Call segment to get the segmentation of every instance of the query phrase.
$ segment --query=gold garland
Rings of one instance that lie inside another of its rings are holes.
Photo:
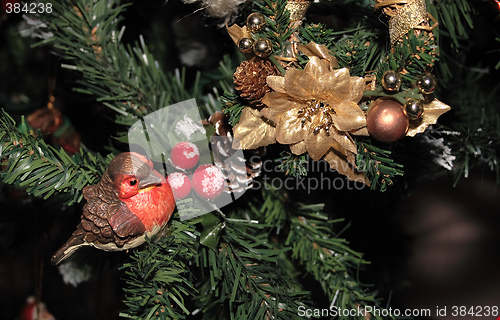
[[[304,17],[308,9],[310,4],[309,0],[289,0],[284,8],[290,12],[290,21],[293,23],[301,21]]]
[[[431,31],[438,26],[438,22],[431,14],[427,12],[426,4],[426,0],[378,0],[374,7],[375,10],[382,9],[385,14],[389,17],[389,33],[391,46],[394,46],[405,35],[412,29]],[[429,20],[433,20],[433,25],[429,25]]]
[[[391,45],[393,45],[403,36],[411,29],[416,27],[427,19],[427,12],[425,0],[415,0],[408,3],[399,10],[397,11],[395,15],[390,18],[389,23],[389,32]]]

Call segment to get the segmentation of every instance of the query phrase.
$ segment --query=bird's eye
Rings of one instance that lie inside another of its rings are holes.
[[[135,180],[132,180],[129,182],[130,186],[133,186],[137,184],[137,180],[133,179]]]

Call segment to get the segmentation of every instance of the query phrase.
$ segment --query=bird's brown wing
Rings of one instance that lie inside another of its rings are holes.
[[[114,231],[119,237],[123,237],[139,235],[143,234],[145,231],[145,227],[141,220],[134,214],[130,211],[126,204],[122,202],[122,204],[108,220]]]
[[[117,191],[110,178],[107,172],[105,172],[100,182],[96,185],[88,186],[83,189],[83,195],[87,201],[83,208],[83,212],[81,216],[81,221],[69,240],[52,256],[51,262],[56,265],[67,258],[72,254],[80,247],[85,245],[94,244],[105,250],[119,250],[127,243],[132,241],[137,238],[145,232],[145,227],[138,217],[134,215],[122,201],[118,197]]]
[[[132,213],[126,205],[118,197],[116,189],[106,172],[100,182],[96,185],[85,187],[83,191],[83,195],[87,201],[83,208],[83,212],[81,222],[74,234],[79,233],[85,234],[85,241],[103,244],[110,243],[114,243],[119,247],[145,232],[145,227],[138,217]]]

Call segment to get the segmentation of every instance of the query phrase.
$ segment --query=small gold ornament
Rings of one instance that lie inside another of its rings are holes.
[[[244,54],[248,54],[252,52],[253,52],[254,45],[254,41],[252,38],[248,37],[244,37],[240,39],[239,38],[237,45],[239,50]]]
[[[255,33],[259,32],[264,28],[266,24],[266,20],[264,16],[264,15],[255,12],[255,13],[250,14],[247,18],[246,25],[250,32]]]
[[[405,109],[408,116],[410,120],[416,120],[421,118],[424,110],[424,106],[422,101],[421,100],[411,99],[405,105]]]
[[[254,54],[261,58],[267,58],[272,52],[272,44],[270,40],[263,38],[259,38],[261,39],[256,40],[253,47]]]
[[[424,132],[427,127],[432,124],[435,124],[440,116],[451,109],[449,106],[438,100],[435,99],[429,103],[423,103],[423,112],[422,117],[416,120],[410,122],[410,126],[407,133],[407,136],[415,136],[416,134]]]
[[[397,72],[393,70],[388,70],[383,74],[382,81],[382,85],[385,90],[392,92],[398,91],[400,89],[402,80],[401,79],[401,75]]]
[[[417,86],[421,93],[426,94],[431,94],[434,92],[437,82],[435,77],[431,74],[430,73],[426,73],[419,78],[417,82]]]
[[[393,100],[384,99],[380,99],[375,101],[368,111],[366,120],[368,131],[376,140],[387,143],[391,143],[400,139],[405,136],[409,126],[409,121],[401,104]]]

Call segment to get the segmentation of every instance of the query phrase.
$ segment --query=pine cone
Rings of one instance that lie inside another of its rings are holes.
[[[266,82],[267,76],[276,75],[278,70],[267,60],[253,60],[251,61],[243,61],[234,73],[234,81],[236,89],[240,94],[240,96],[244,98],[256,107],[262,106],[261,101],[265,94],[271,90]]]
[[[244,157],[236,157],[234,152],[239,150],[232,149],[233,137],[231,127],[228,123],[226,116],[220,112],[215,112],[209,119],[209,123],[215,127],[214,139],[211,139],[212,143],[212,151],[214,158],[214,163],[222,172],[229,184],[229,192],[232,192],[236,198],[246,190],[252,187],[253,179],[260,175],[262,164],[261,157],[263,153],[261,149],[254,150],[250,150],[251,154]]]

